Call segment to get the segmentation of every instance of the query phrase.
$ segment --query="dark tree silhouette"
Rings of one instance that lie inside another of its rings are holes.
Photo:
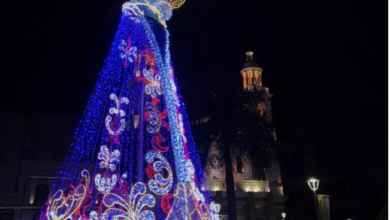
[[[245,162],[250,162],[258,173],[254,173],[255,178],[261,179],[265,178],[264,170],[270,170],[273,154],[273,146],[275,142],[272,133],[273,130],[272,123],[267,114],[263,115],[257,111],[253,111],[254,103],[258,100],[252,100],[252,96],[245,93],[241,93],[234,96],[230,96],[229,99],[225,99],[216,97],[211,103],[212,115],[205,120],[196,122],[193,130],[194,136],[201,155],[202,164],[206,173],[210,173],[210,168],[213,167],[216,159],[219,166],[224,166],[225,170],[225,175],[227,198],[229,220],[236,220],[236,212],[234,182],[233,172]],[[218,157],[209,158],[212,142],[219,153]]]

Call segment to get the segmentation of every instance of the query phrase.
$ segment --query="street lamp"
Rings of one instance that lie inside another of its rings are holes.
[[[310,178],[307,182],[311,190],[313,191],[314,195],[314,200],[316,212],[317,218],[317,220],[320,220],[319,207],[317,196],[316,192],[319,186],[319,182],[320,182],[318,179],[314,178]]]
[[[283,211],[281,214],[283,220],[285,219],[286,215],[285,211],[284,213]]]

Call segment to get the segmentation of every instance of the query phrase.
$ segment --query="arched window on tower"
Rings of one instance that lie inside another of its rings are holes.
[[[237,173],[243,173],[243,162],[241,157],[237,157],[236,162],[236,169]]]
[[[38,185],[35,190],[34,203],[36,205],[42,205],[48,200],[49,192],[49,187],[47,185],[43,184],[39,185]]]
[[[256,78],[254,76],[252,79],[252,85],[255,87],[259,86],[257,84]]]

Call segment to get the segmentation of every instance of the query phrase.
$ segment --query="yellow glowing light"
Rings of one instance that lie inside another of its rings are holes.
[[[61,220],[70,218],[81,205],[86,195],[87,191],[89,187],[90,180],[89,173],[86,169],[81,172],[81,176],[85,178],[85,185],[79,184],[76,188],[72,194],[65,197],[63,190],[59,190],[54,194],[54,198],[48,209],[48,214],[47,216],[49,220]]]
[[[34,197],[31,193],[30,198],[30,202],[29,200],[30,204],[32,204],[34,203]]]
[[[153,13],[157,15],[158,18],[158,22],[165,27],[166,27],[166,25],[164,21],[162,20],[160,11],[154,6],[148,3],[135,3],[125,2],[122,7],[122,11],[126,10],[130,10],[135,16],[144,16],[144,12],[140,10],[138,6],[144,6],[149,8]]]
[[[134,118],[134,127],[136,130],[139,124],[139,115],[135,115]]]
[[[185,0],[167,0],[167,2],[171,5],[172,9],[176,9],[180,7],[184,4]]]

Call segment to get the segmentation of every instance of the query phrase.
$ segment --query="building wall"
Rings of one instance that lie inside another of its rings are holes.
[[[51,187],[54,180],[58,173],[58,169],[71,142],[74,129],[74,121],[72,117],[68,116],[34,115],[19,114],[17,115],[0,115],[0,220],[38,220],[43,201],[47,201],[47,195],[38,202],[35,196],[38,189],[48,188],[50,194],[52,190]]]
[[[12,220],[34,220],[39,217],[41,208],[50,195],[52,190],[51,187],[54,180],[58,172],[58,168],[62,162],[38,161],[22,161],[21,169],[19,173],[18,182],[18,186],[16,191],[0,191],[0,216],[3,214],[8,213],[12,215]],[[37,189],[42,189],[42,186],[47,187],[47,194],[39,194],[43,191],[37,191]]]

